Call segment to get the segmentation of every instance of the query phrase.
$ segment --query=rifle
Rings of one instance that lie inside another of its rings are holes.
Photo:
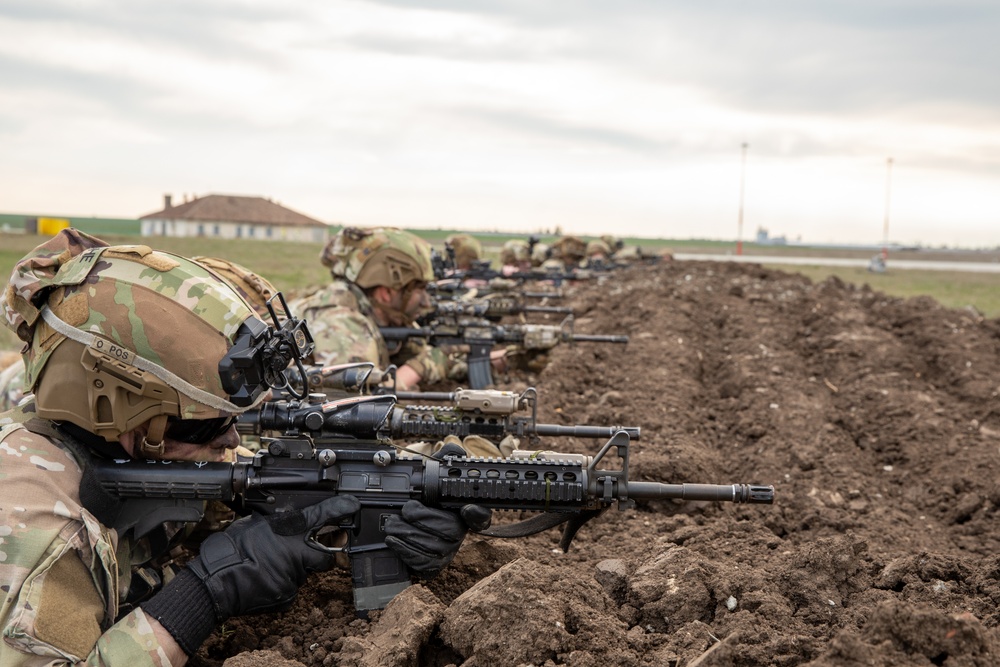
[[[203,514],[205,500],[219,500],[244,513],[255,511],[268,514],[305,508],[335,494],[351,494],[361,502],[361,511],[338,526],[348,534],[346,547],[326,547],[312,534],[309,544],[330,553],[345,552],[351,562],[355,610],[362,616],[385,605],[410,584],[409,570],[385,543],[381,527],[387,515],[400,515],[403,504],[412,499],[433,507],[455,510],[472,503],[495,510],[534,511],[542,513],[522,522],[490,528],[479,533],[491,537],[523,537],[563,524],[560,546],[566,552],[579,528],[615,504],[621,511],[635,506],[637,500],[677,499],[745,503],[773,503],[774,486],[636,482],[629,480],[629,435],[622,431],[615,433],[594,456],[562,453],[518,451],[509,459],[488,459],[446,455],[442,458],[418,456],[396,448],[384,438],[393,397],[357,397],[329,406],[328,413],[358,409],[358,418],[341,418],[335,432],[329,427],[321,438],[294,436],[270,439],[265,452],[231,463],[170,461],[95,460],[87,467],[107,496],[103,522],[123,534],[130,530],[137,539],[168,521],[198,521]],[[611,462],[607,469],[600,467],[606,459]]]
[[[469,301],[436,301],[433,312],[425,319],[465,317],[475,317],[497,322],[506,316],[533,313],[572,315],[573,309],[568,307],[526,305],[522,300],[510,295],[501,294],[486,298]]]
[[[449,401],[453,406],[395,405],[398,395],[386,394],[351,403],[340,400],[311,402],[293,401],[268,401],[257,409],[241,414],[236,429],[243,435],[264,435],[276,431],[292,436],[307,435],[316,439],[330,433],[357,435],[354,429],[361,428],[364,434],[376,426],[374,416],[384,402],[393,404],[383,428],[383,436],[395,440],[440,440],[451,434],[461,438],[471,435],[479,436],[496,443],[509,435],[527,439],[536,447],[541,436],[609,439],[619,432],[625,432],[631,440],[640,440],[641,427],[543,424],[537,422],[537,389],[529,388],[521,394],[492,390],[459,390],[453,393],[413,392],[409,394],[416,397]],[[515,412],[530,410],[530,416],[515,416]]]
[[[456,298],[471,293],[481,296],[492,295],[507,295],[516,292],[519,297],[536,299],[560,299],[564,296],[561,290],[527,291],[519,289],[523,286],[516,280],[508,280],[504,278],[494,278],[486,286],[471,288],[464,286],[461,280],[455,279],[438,280],[427,285],[427,291],[431,295],[439,298],[444,297]]]
[[[624,335],[596,335],[576,334],[572,332],[573,316],[567,316],[561,325],[527,324],[501,325],[482,320],[464,320],[447,323],[438,323],[422,328],[394,327],[379,327],[385,341],[399,343],[412,338],[424,338],[433,346],[458,345],[468,346],[468,373],[470,385],[473,389],[482,389],[493,383],[490,365],[490,352],[494,345],[508,343],[517,344],[527,350],[547,350],[560,343],[599,342],[627,344],[629,339]]]

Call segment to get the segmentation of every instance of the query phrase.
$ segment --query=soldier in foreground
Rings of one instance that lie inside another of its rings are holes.
[[[28,345],[24,354],[26,386],[35,396],[0,417],[0,581],[5,595],[0,612],[4,640],[0,647],[0,665],[183,665],[217,626],[232,617],[287,609],[309,573],[327,570],[334,564],[333,556],[306,545],[305,535],[356,513],[360,503],[350,495],[339,495],[303,509],[269,516],[253,514],[202,540],[199,554],[185,564],[171,562],[171,549],[189,535],[182,527],[165,523],[140,540],[111,528],[122,508],[88,473],[94,460],[228,461],[240,440],[234,426],[236,416],[261,404],[270,386],[232,361],[281,333],[263,322],[231,287],[196,262],[140,246],[113,247],[70,228],[36,249],[17,264],[3,297],[7,325]],[[434,573],[453,558],[467,530],[459,515],[418,505],[384,527],[401,559],[414,571]]]

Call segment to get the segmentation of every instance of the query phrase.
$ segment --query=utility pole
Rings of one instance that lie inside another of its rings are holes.
[[[742,236],[744,205],[745,175],[746,156],[748,145],[745,141],[741,147],[741,161],[739,206],[738,217],[738,228],[736,252],[737,256],[742,255]]]
[[[888,235],[890,212],[891,182],[891,175],[893,158],[889,157],[887,160],[885,202],[882,257],[883,263],[886,262],[888,253]]]

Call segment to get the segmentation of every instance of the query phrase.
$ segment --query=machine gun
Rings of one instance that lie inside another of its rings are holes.
[[[381,608],[410,584],[409,570],[385,542],[384,521],[387,516],[400,514],[405,503],[413,498],[429,506],[455,510],[471,503],[495,510],[542,512],[526,521],[485,529],[481,534],[492,537],[521,537],[563,524],[561,547],[566,552],[580,527],[615,504],[623,511],[641,500],[685,499],[745,503],[773,503],[773,486],[741,484],[720,485],[637,482],[629,480],[629,434],[617,431],[594,456],[549,452],[517,451],[507,460],[446,455],[441,458],[414,455],[391,444],[386,438],[393,397],[358,397],[326,406],[328,415],[346,411],[333,430],[330,416],[324,418],[330,426],[319,439],[303,435],[270,439],[256,457],[231,463],[172,461],[157,465],[135,460],[93,460],[87,467],[106,496],[102,521],[122,533],[131,532],[136,539],[168,521],[194,522],[202,518],[205,500],[220,500],[242,513],[255,511],[267,514],[302,509],[335,494],[350,494],[360,500],[361,510],[338,526],[348,534],[346,547],[327,547],[312,535],[309,543],[317,549],[346,553],[351,562],[355,607],[360,616]]]
[[[380,331],[387,343],[401,343],[411,338],[424,338],[429,344],[437,346],[468,346],[468,373],[470,386],[474,389],[481,389],[493,384],[490,362],[490,353],[495,345],[509,343],[518,345],[527,350],[548,350],[560,343],[593,342],[627,344],[629,339],[624,335],[598,335],[576,334],[572,332],[573,318],[569,315],[561,325],[528,324],[500,325],[484,320],[463,320],[445,323],[439,322],[420,328],[396,327],[380,327]]]
[[[381,425],[382,436],[395,440],[440,440],[449,435],[465,438],[470,435],[479,436],[496,443],[510,435],[526,440],[536,447],[540,436],[607,439],[622,431],[635,441],[640,439],[641,427],[543,424],[537,422],[537,389],[529,388],[520,394],[495,390],[459,390],[452,393],[410,392],[408,398],[448,401],[450,406],[396,405],[398,394],[385,394],[350,403],[348,399],[329,401],[320,399],[314,402],[292,401],[268,401],[257,409],[241,414],[236,429],[243,435],[265,436],[272,432],[321,438],[330,433],[355,434],[358,427],[364,433],[376,426],[372,410],[378,411],[384,403],[393,404],[385,423]]]

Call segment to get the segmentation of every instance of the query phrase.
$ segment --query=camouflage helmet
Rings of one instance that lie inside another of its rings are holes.
[[[578,261],[586,256],[587,245],[583,240],[575,236],[564,236],[553,243],[554,255],[566,261]]]
[[[528,243],[522,240],[513,239],[505,242],[501,249],[500,258],[501,263],[507,265],[513,265],[525,262],[529,262],[531,258]]]
[[[482,255],[482,245],[477,239],[470,235],[466,234],[455,234],[447,237],[445,243],[453,248],[455,256],[455,263],[458,268],[467,268],[471,266],[473,262],[479,259]]]
[[[229,260],[214,257],[196,256],[193,260],[215,272],[246,301],[251,305],[258,315],[266,320],[270,317],[265,303],[278,292],[274,285],[264,278],[244,267]]]
[[[599,239],[595,239],[588,242],[586,248],[586,257],[592,257],[601,254],[605,256],[611,256],[611,249],[605,241]]]
[[[364,289],[379,286],[401,289],[413,281],[431,282],[435,280],[431,257],[431,247],[428,242],[408,232],[394,228],[381,228],[365,229],[346,227],[328,241],[321,254],[321,262],[329,267],[334,277],[346,279]]]
[[[531,262],[533,266],[537,267],[541,265],[552,256],[552,248],[547,244],[539,242],[535,244],[531,251]]]
[[[601,235],[600,240],[607,244],[611,252],[615,252],[622,249],[624,246],[623,240],[615,236],[611,235]]]
[[[247,328],[265,327],[248,304],[220,278],[190,259],[155,251],[144,245],[113,246],[73,229],[65,229],[18,262],[2,298],[6,324],[26,343],[22,353],[25,365],[25,390],[34,390],[38,417],[71,423],[111,441],[148,422],[151,443],[159,444],[171,421],[210,420],[221,422],[256,405],[266,397],[266,386],[242,387],[231,395],[220,365],[237,342],[243,343]]]

